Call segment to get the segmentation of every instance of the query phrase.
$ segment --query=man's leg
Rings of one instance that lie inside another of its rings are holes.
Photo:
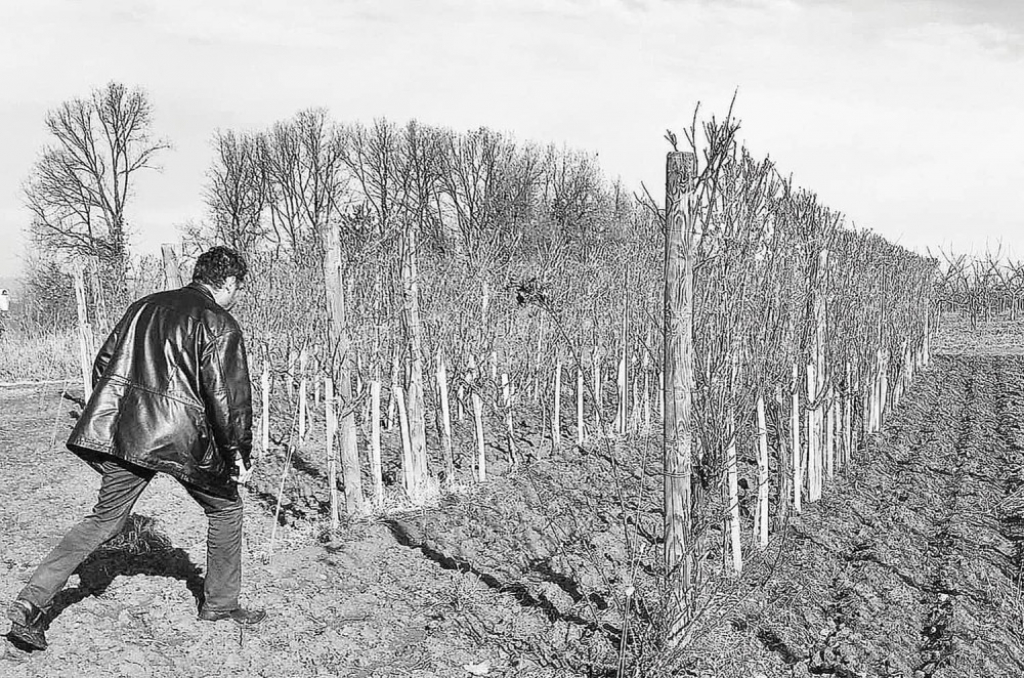
[[[241,560],[243,504],[240,497],[230,499],[214,495],[197,487],[185,484],[185,489],[200,504],[208,518],[207,564],[204,591],[205,601],[199,615],[203,620],[213,621],[230,618],[241,623],[256,624],[266,616],[264,612],[244,610],[239,605],[239,596],[241,585]]]
[[[19,626],[31,632],[37,631],[39,635],[26,638],[27,642],[41,648],[46,646],[41,631],[42,620],[40,612],[47,609],[55,595],[61,590],[77,567],[100,545],[114,536],[122,529],[133,506],[154,475],[152,471],[130,466],[112,456],[101,463],[102,479],[97,502],[92,512],[68,532],[61,541],[39,565],[11,608],[9,616],[15,624],[14,634],[18,636]]]

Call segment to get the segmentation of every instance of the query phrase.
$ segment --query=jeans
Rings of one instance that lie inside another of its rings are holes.
[[[133,465],[113,457],[106,457],[100,465],[102,479],[97,502],[92,512],[70,530],[38,567],[18,597],[28,601],[45,610],[81,563],[96,549],[121,531],[135,503],[156,473]],[[214,495],[191,485],[183,484],[190,496],[199,503],[208,518],[207,565],[204,588],[205,600],[204,608],[213,611],[227,611],[237,607],[241,581],[242,504],[241,498],[229,499]]]

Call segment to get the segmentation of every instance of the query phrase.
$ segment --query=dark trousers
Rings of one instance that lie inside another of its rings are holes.
[[[79,565],[96,549],[121,531],[134,505],[155,474],[149,470],[127,464],[119,459],[108,457],[101,463],[102,479],[96,506],[90,514],[71,529],[38,567],[18,597],[45,610]],[[191,497],[199,503],[208,518],[207,565],[205,580],[205,608],[216,611],[231,610],[238,606],[241,578],[242,503],[240,498],[228,499],[210,494],[196,487],[183,484]]]

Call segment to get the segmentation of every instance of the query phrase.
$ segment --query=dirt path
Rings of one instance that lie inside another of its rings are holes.
[[[388,526],[376,522],[346,529],[344,543],[321,544],[311,529],[279,527],[273,557],[265,563],[273,517],[254,500],[246,511],[243,597],[268,609],[270,619],[257,629],[241,634],[231,622],[203,623],[196,620],[196,595],[201,589],[205,555],[205,517],[175,481],[158,475],[134,509],[131,533],[88,559],[58,598],[48,632],[50,650],[27,655],[4,641],[0,670],[2,676],[269,676],[414,676],[471,675],[462,668],[487,662],[491,675],[531,673],[529,668],[459,625],[451,611],[476,607],[496,609],[493,590],[476,579],[445,568],[397,542]],[[0,390],[0,481],[4,500],[0,506],[0,596],[6,605],[18,592],[37,563],[71,525],[93,506],[99,476],[61,447],[77,406],[52,391]],[[49,447],[54,427],[58,445]]]

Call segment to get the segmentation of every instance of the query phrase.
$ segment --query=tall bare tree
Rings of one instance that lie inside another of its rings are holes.
[[[47,250],[96,257],[109,267],[118,288],[124,290],[128,255],[126,209],[132,194],[136,174],[142,170],[155,168],[154,159],[160,151],[169,148],[169,143],[151,137],[152,107],[146,93],[111,82],[105,87],[94,90],[88,98],[74,98],[46,114],[45,123],[53,139],[33,168],[24,188],[27,203],[33,214],[31,228],[34,236]]]
[[[244,133],[229,132],[217,132],[213,142],[215,153],[214,163],[208,173],[209,182],[205,190],[205,198],[213,224],[215,238],[245,253],[251,253],[259,242],[267,238],[267,229],[264,225],[263,218],[269,195],[269,184],[265,165],[262,161],[260,137]]]

